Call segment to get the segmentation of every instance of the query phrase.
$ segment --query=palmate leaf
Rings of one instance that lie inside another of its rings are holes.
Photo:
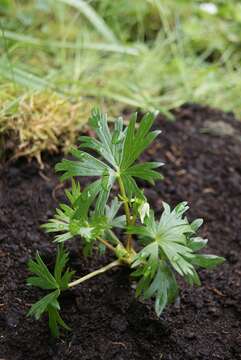
[[[129,231],[148,237],[156,241],[160,250],[161,250],[172,266],[180,275],[192,274],[193,265],[185,259],[194,257],[192,249],[187,246],[187,241],[186,234],[192,234],[194,231],[186,219],[181,217],[188,208],[186,203],[180,203],[172,212],[168,204],[164,203],[164,211],[159,222],[155,221],[153,212],[150,212],[150,217],[146,219],[145,225],[136,229],[130,228]]]
[[[60,292],[68,288],[68,284],[70,281],[74,273],[68,270],[69,269],[65,270],[68,260],[68,254],[62,245],[58,249],[55,264],[54,270],[54,274],[52,275],[48,268],[44,263],[39,254],[37,253],[35,261],[30,260],[28,265],[29,269],[35,276],[30,276],[27,280],[28,285],[39,287],[46,290],[54,290],[46,295],[34,304],[32,306],[28,313],[28,316],[33,316],[37,319],[39,319],[43,313],[47,312],[49,319],[49,324],[51,332],[53,336],[58,336],[59,332],[59,325],[67,329],[69,329],[60,316],[59,312],[60,310],[60,305],[58,299]]]
[[[28,266],[29,271],[35,275],[28,278],[27,281],[28,285],[33,285],[39,287],[43,289],[56,289],[63,290],[67,288],[66,279],[70,280],[74,272],[69,272],[69,270],[64,271],[65,268],[69,259],[68,252],[64,249],[63,245],[58,247],[54,270],[54,274],[52,275],[48,268],[44,263],[38,252],[36,256],[35,261],[31,260],[29,261]],[[40,279],[39,284],[35,279]]]
[[[144,116],[136,129],[136,122],[137,114],[132,115],[128,126],[124,128],[123,123],[123,119],[119,118],[115,121],[113,130],[110,130],[107,120],[107,116],[97,109],[93,109],[89,122],[91,127],[96,133],[98,139],[85,136],[80,137],[81,144],[79,145],[79,149],[72,149],[71,153],[77,160],[64,160],[60,163],[56,165],[56,170],[62,173],[61,179],[64,180],[74,176],[99,176],[101,180],[98,198],[97,199],[96,212],[103,215],[103,210],[108,200],[110,191],[118,176],[122,179],[129,197],[142,195],[134,179],[138,178],[149,181],[153,184],[155,180],[163,178],[155,169],[163,164],[162,163],[154,162],[138,164],[134,164],[142,153],[152,142],[161,131],[150,131],[152,125],[154,121],[154,115],[149,113]],[[94,151],[99,155],[99,160],[92,155],[82,149]]]
[[[74,188],[70,193],[70,190],[67,194],[69,199],[71,195],[70,202],[72,201],[71,206],[64,204],[60,204],[60,208],[56,209],[56,214],[54,218],[49,220],[46,224],[42,225],[46,232],[53,233],[58,233],[55,237],[55,241],[60,243],[68,240],[78,235],[89,238],[91,237],[91,232],[92,228],[90,224],[89,217],[89,213],[90,207],[98,194],[100,190],[100,180],[97,180],[89,185],[81,192],[78,191],[78,195],[77,197],[76,186],[74,182]],[[75,192],[75,197],[73,197],[73,192]]]
[[[183,215],[188,209],[187,202],[179,203],[171,212],[169,205],[164,203],[164,210],[158,223],[154,218],[154,214],[151,210],[149,217],[146,217],[144,225],[136,226],[130,226],[127,232],[144,237],[148,239],[148,243],[138,254],[133,262],[132,267],[136,269],[133,275],[141,277],[137,287],[137,296],[142,295],[145,297],[157,296],[156,309],[158,314],[163,310],[164,306],[170,302],[168,296],[170,290],[178,288],[174,284],[174,277],[173,269],[177,272],[190,284],[200,285],[200,280],[194,267],[199,267],[210,268],[223,262],[224,258],[212,255],[194,253],[206,246],[207,240],[196,236],[196,230],[202,225],[202,220],[197,218],[191,225]],[[169,296],[172,301],[174,296]],[[158,279],[160,280],[158,289]],[[164,274],[160,274],[163,270]]]
[[[82,237],[83,249],[85,255],[90,255],[91,253],[96,239],[101,236],[106,237],[106,230],[110,230],[114,227],[123,228],[127,219],[122,215],[116,216],[121,204],[116,198],[112,201],[111,205],[106,207],[100,211],[98,211],[98,199],[96,202],[96,208],[92,211],[90,208],[92,204],[99,192],[101,180],[98,180],[87,186],[82,193],[77,187],[76,182],[72,183],[73,189],[67,191],[68,198],[71,203],[70,205],[64,204],[60,204],[60,208],[56,209],[56,214],[54,219],[50,219],[48,223],[41,226],[47,231],[45,232],[55,233],[55,242],[62,243],[77,236]]]
[[[118,225],[118,223],[109,223],[107,217],[103,215],[96,215],[93,213],[87,218],[79,218],[78,220],[73,217],[70,218],[64,222],[60,220],[54,219],[50,219],[48,224],[43,225],[47,232],[52,232],[57,233],[54,240],[55,242],[62,243],[66,241],[74,238],[78,236],[82,238],[84,246],[88,243],[92,243],[108,229],[111,229],[113,225]],[[123,219],[117,219],[118,221]]]

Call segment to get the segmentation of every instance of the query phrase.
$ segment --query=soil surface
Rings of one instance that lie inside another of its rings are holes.
[[[241,123],[235,120],[232,115],[196,105],[187,105],[174,112],[177,121],[172,124],[159,117],[154,125],[163,131],[158,140],[146,153],[144,159],[165,161],[166,166],[162,168],[165,179],[153,188],[146,187],[146,194],[157,211],[161,212],[162,199],[173,205],[185,199],[190,203],[189,218],[201,217],[205,219],[202,235],[209,238],[208,252],[224,256],[227,260],[223,265],[211,271],[201,271],[202,287],[190,288],[184,284],[176,303],[165,310],[160,319],[155,316],[151,301],[147,303],[136,300],[130,283],[128,271],[116,269],[65,293],[61,300],[63,319],[71,326],[72,331],[64,334],[57,340],[51,339],[45,317],[39,321],[26,317],[27,310],[44,292],[26,286],[26,262],[38,249],[48,264],[52,266],[56,247],[39,226],[52,216],[58,201],[63,200],[63,191],[53,171],[53,166],[60,158],[46,156],[45,169],[41,172],[35,163],[30,164],[25,160],[2,166],[0,187],[0,359],[9,360],[160,360],[232,360],[241,359],[241,292],[240,288],[241,266],[240,256],[241,244],[241,161]],[[107,263],[110,259],[108,255],[94,259],[86,259],[75,249],[76,244],[70,243],[71,265],[80,276]]]

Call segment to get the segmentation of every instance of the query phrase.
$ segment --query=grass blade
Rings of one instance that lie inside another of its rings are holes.
[[[78,9],[90,22],[96,29],[106,40],[114,43],[118,42],[117,38],[116,37],[109,27],[107,26],[105,22],[96,12],[88,3],[82,0],[59,0],[62,2],[66,4],[74,7]]]

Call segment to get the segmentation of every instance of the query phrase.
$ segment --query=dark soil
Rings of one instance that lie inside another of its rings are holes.
[[[53,264],[55,246],[38,226],[52,216],[57,202],[63,198],[63,191],[52,169],[58,157],[47,160],[42,174],[35,163],[30,164],[23,160],[2,167],[0,186],[0,277],[0,358],[7,360],[139,360],[183,360],[187,359],[218,360],[230,360],[241,359],[241,290],[240,286],[241,268],[240,254],[241,246],[241,230],[240,226],[241,214],[241,123],[235,120],[232,115],[197,106],[186,106],[174,112],[178,121],[170,123],[158,118],[156,126],[164,131],[158,140],[144,157],[149,160],[165,160],[166,166],[162,168],[166,179],[152,188],[146,186],[146,193],[155,208],[160,212],[162,199],[173,205],[185,199],[190,205],[189,218],[202,217],[206,220],[201,234],[209,239],[208,252],[225,256],[227,260],[223,265],[211,271],[201,271],[202,287],[193,289],[183,285],[179,298],[174,305],[169,307],[158,320],[154,313],[151,302],[145,303],[136,300],[129,279],[128,271],[116,269],[65,293],[61,301],[63,317],[72,328],[71,332],[63,334],[59,340],[51,339],[45,317],[38,322],[25,316],[32,303],[36,301],[42,292],[26,286],[25,280],[28,274],[26,264],[28,260],[38,249],[49,265]],[[106,263],[109,258],[85,259],[75,249],[75,245],[71,245],[71,265],[79,275],[87,273]],[[212,123],[222,121],[233,129],[228,135],[218,135],[202,132],[208,121]]]

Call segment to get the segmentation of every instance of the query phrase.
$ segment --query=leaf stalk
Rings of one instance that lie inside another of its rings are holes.
[[[120,193],[123,199],[124,208],[126,215],[126,222],[128,226],[132,224],[132,219],[130,210],[128,202],[128,198],[126,194],[125,188],[123,182],[120,175],[117,178],[120,190]],[[132,246],[132,235],[130,234],[128,234],[127,239],[127,243],[126,248],[128,252],[131,252]]]
[[[97,240],[101,242],[103,244],[113,252],[115,253],[116,251],[115,247],[111,245],[108,241],[98,237]]]
[[[90,279],[111,269],[112,268],[123,265],[121,264],[123,263],[119,260],[116,260],[112,262],[103,267],[92,272],[74,281],[69,283],[68,286],[70,288],[80,284]]]

